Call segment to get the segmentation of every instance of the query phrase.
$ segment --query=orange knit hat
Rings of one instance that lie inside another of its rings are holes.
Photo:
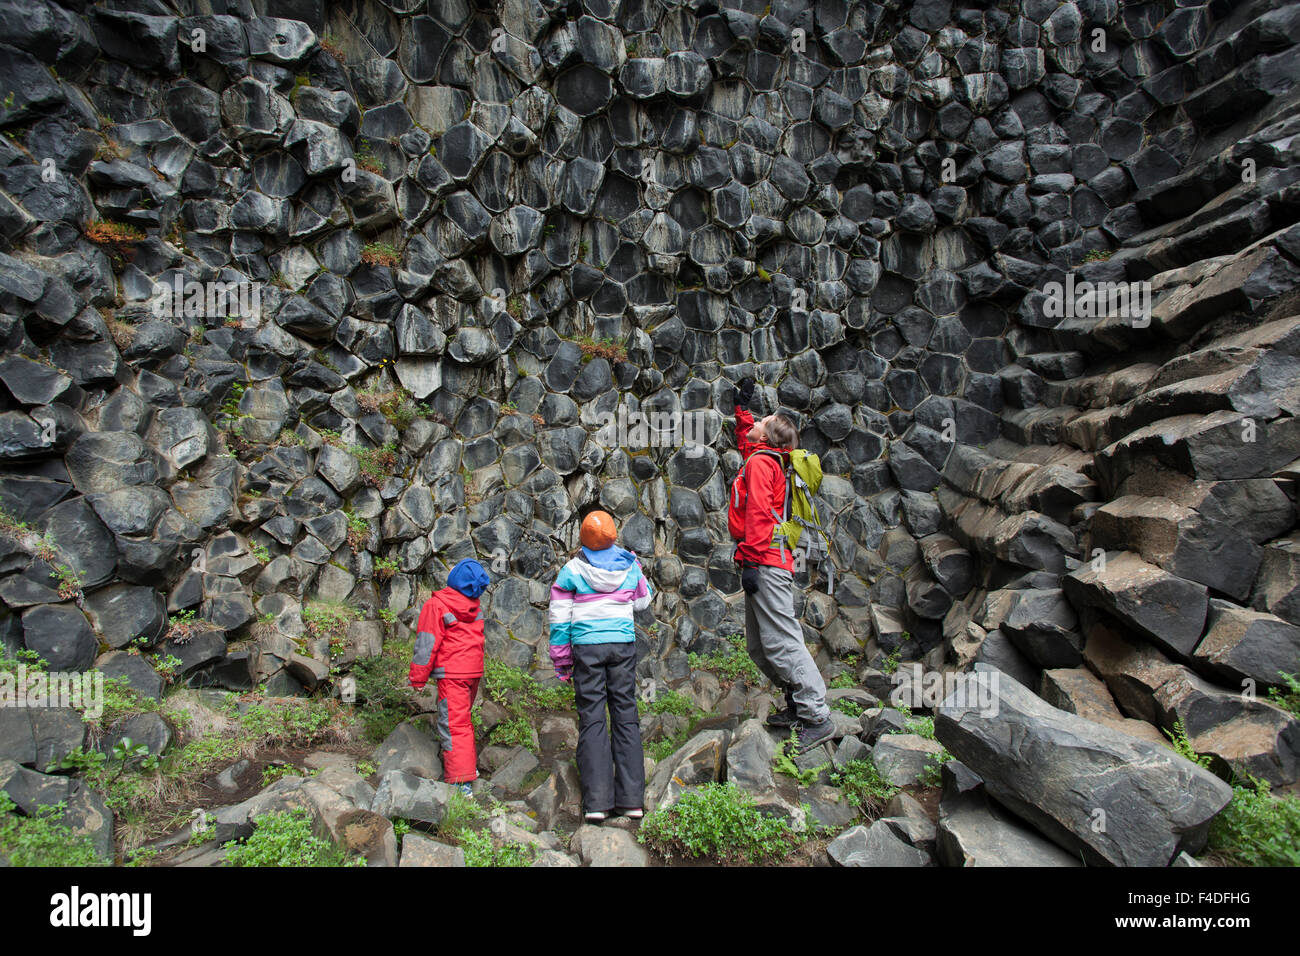
[[[593,511],[585,517],[580,529],[580,541],[583,546],[592,550],[605,550],[615,543],[617,534],[613,519],[609,514],[603,511]]]

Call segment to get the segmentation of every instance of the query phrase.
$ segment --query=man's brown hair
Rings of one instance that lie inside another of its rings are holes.
[[[772,446],[785,449],[792,449],[796,447],[798,440],[798,431],[794,423],[787,416],[780,414],[775,414],[767,427],[766,432],[769,441]]]

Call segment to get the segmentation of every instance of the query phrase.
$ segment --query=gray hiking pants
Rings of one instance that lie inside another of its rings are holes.
[[[771,566],[758,566],[758,589],[754,594],[746,594],[746,636],[748,653],[762,672],[780,689],[791,693],[798,719],[806,724],[818,724],[829,718],[825,684],[804,642],[802,630],[794,615],[792,594],[793,577],[790,571]]]

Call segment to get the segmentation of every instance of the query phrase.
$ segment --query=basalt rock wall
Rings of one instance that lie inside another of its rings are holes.
[[[160,678],[132,647],[176,657],[175,680],[290,694],[330,687],[351,662],[409,634],[420,599],[459,558],[478,555],[494,572],[486,616],[492,656],[545,671],[547,589],[590,507],[611,511],[658,593],[638,632],[642,675],[670,685],[690,679],[689,652],[716,652],[744,622],[725,518],[728,485],[740,462],[730,435],[729,386],[747,374],[762,382],[754,411],[793,410],[827,475],[818,498],[837,569],[832,597],[822,563],[800,572],[796,608],[827,675],[889,655],[944,666],[994,663],[1063,708],[1217,732],[1206,701],[1235,693],[1243,675],[1267,687],[1300,656],[1295,494],[1300,306],[1297,4],[1054,2],[662,2],[658,0],[141,3],[0,2],[0,212],[6,249],[0,261],[0,501],[14,530],[0,539],[0,637],[67,670],[99,665],[156,694]],[[1238,718],[1252,727],[1251,765],[1294,781],[1296,726],[1253,699]],[[1085,296],[1063,313],[1056,283],[1148,283],[1149,315]],[[636,432],[639,416],[657,414],[678,432]]]

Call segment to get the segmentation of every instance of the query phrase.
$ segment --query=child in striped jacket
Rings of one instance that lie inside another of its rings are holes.
[[[645,780],[635,681],[636,661],[633,613],[650,606],[651,592],[636,554],[617,546],[614,520],[602,510],[588,514],[580,529],[581,549],[561,570],[551,590],[549,652],[557,674],[562,681],[573,680],[579,719],[577,758],[586,821],[598,824],[615,811],[630,817],[641,817]],[[610,711],[610,735],[605,732],[605,707]]]

